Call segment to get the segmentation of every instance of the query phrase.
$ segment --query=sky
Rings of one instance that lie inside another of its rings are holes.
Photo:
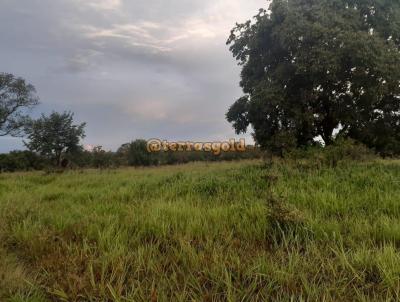
[[[267,0],[34,0],[0,0],[0,71],[22,77],[35,86],[41,103],[31,114],[35,117],[55,111],[73,111],[77,123],[87,122],[84,145],[101,145],[107,150],[116,150],[121,144],[140,138],[148,139],[155,138],[171,140],[198,141],[225,140],[236,137],[231,125],[225,119],[225,114],[231,104],[241,96],[240,82],[240,70],[225,43],[236,22],[244,22],[257,14],[259,8],[268,8]],[[2,137],[0,141],[0,153],[23,148],[22,138]],[[249,141],[251,135],[241,135]]]

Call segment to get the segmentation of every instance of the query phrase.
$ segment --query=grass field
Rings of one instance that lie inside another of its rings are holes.
[[[276,163],[268,167],[258,161],[207,164],[202,163],[171,167],[101,171],[78,171],[46,175],[42,173],[0,174],[0,301],[288,301],[400,301],[400,161],[380,161],[358,163],[348,162],[333,168],[314,169],[305,164]]]

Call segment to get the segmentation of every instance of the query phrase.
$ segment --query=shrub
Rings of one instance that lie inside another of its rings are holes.
[[[35,153],[28,151],[13,151],[7,154],[0,154],[0,172],[8,172],[21,171],[38,170],[43,169],[47,165],[47,161],[43,158]]]
[[[340,162],[349,160],[354,161],[364,161],[369,160],[375,157],[375,155],[373,151],[362,144],[350,139],[339,139],[332,145],[326,147],[320,146],[311,147],[304,149],[297,149],[292,151],[286,155],[286,159],[295,161],[299,165],[305,167],[317,168],[323,166],[336,167]]]

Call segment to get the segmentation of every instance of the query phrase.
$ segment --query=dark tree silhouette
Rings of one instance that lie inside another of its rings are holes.
[[[0,73],[0,136],[18,136],[22,135],[24,127],[30,119],[26,114],[26,111],[38,104],[38,100],[34,86],[26,83],[24,79],[15,77],[12,74]]]
[[[31,121],[28,127],[26,127],[26,131],[28,140],[25,144],[29,149],[54,160],[57,166],[61,166],[63,155],[81,150],[80,140],[85,137],[84,129],[86,125],[85,123],[78,125],[73,125],[73,113],[69,112],[60,113],[54,112],[49,116],[42,115],[42,117],[37,120]]]
[[[400,2],[389,0],[274,0],[270,6],[269,11],[261,10],[254,20],[235,26],[227,43],[234,56],[242,67],[240,84],[245,95],[236,102],[227,113],[227,120],[231,122],[238,133],[245,132],[250,124],[254,130],[254,137],[261,146],[278,150],[290,146],[300,146],[313,144],[315,137],[321,136],[326,145],[333,144],[335,131],[340,131],[339,136],[356,139],[380,151],[384,149],[398,150],[400,145],[400,51]]]

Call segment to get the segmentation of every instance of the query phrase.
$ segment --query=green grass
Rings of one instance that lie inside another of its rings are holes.
[[[171,167],[101,171],[77,171],[47,175],[40,173],[0,174],[0,301],[293,301],[400,301],[400,161],[347,162],[336,167],[315,169],[303,164],[276,163],[268,167],[256,161],[234,163],[196,164]]]

